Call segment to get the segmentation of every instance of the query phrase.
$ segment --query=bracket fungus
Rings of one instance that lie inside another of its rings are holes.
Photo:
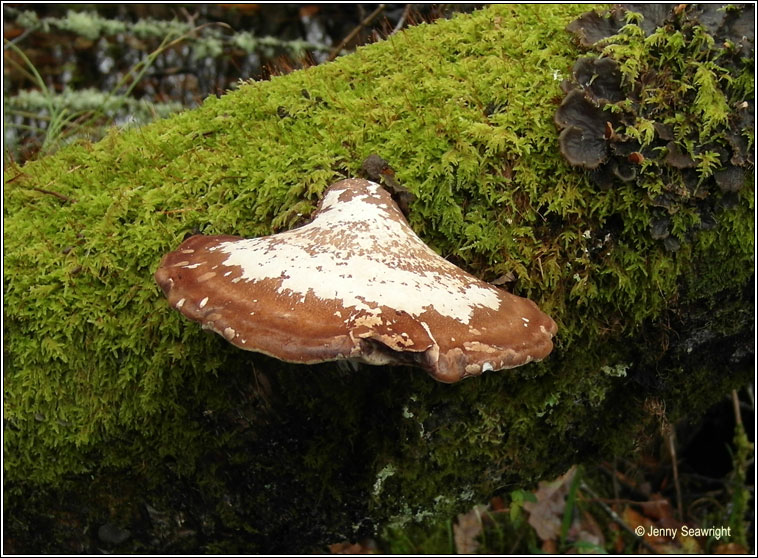
[[[217,333],[239,348],[260,352],[289,362],[310,363],[346,359],[372,364],[396,364],[420,366],[439,381],[449,383],[490,370],[506,369],[542,359],[551,352],[557,325],[532,302],[485,283],[440,257],[416,236],[388,192],[376,183],[360,179],[346,179],[329,186],[311,222],[297,229],[265,237],[246,239],[234,236],[192,236],[163,258],[154,276],[172,306],[188,318]]]

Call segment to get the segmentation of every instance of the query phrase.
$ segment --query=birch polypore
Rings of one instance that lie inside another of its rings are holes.
[[[533,303],[487,284],[440,257],[415,234],[388,193],[378,184],[362,179],[346,179],[329,186],[311,223],[290,231],[266,237],[248,239],[232,236],[193,236],[164,257],[154,276],[173,307],[240,348],[264,353],[288,362],[309,363],[347,359],[378,365],[395,364],[420,366],[441,382],[452,382],[487,371],[509,368],[545,358],[550,352],[557,325]]]

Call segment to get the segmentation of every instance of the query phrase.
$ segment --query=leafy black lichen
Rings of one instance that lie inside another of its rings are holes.
[[[589,11],[566,27],[593,56],[579,58],[563,88],[567,93],[554,119],[563,130],[559,138],[562,153],[571,164],[590,169],[589,178],[604,190],[620,182],[632,182],[648,191],[648,204],[652,208],[649,235],[663,241],[668,250],[675,251],[697,230],[714,228],[721,210],[733,207],[754,163],[752,153],[754,95],[750,70],[754,54],[753,6],[627,4],[615,7],[604,14]]]

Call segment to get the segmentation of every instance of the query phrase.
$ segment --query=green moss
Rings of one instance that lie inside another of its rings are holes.
[[[610,70],[586,83],[580,69],[567,84],[607,112],[606,157],[587,177],[601,188],[616,188],[626,175],[626,187],[644,188],[649,196],[643,201],[649,210],[650,235],[660,240],[668,250],[675,252],[698,236],[700,229],[718,227],[718,220],[712,217],[726,206],[736,205],[735,198],[752,173],[753,122],[748,110],[753,100],[752,61],[743,56],[751,54],[749,41],[739,31],[740,23],[750,23],[750,8],[727,10],[714,6],[683,6],[665,13],[638,6],[647,15],[624,12],[626,24],[621,26],[617,9],[603,17],[609,29],[618,25],[618,33],[593,43],[588,48],[612,59],[619,69],[621,84]],[[605,98],[602,85],[596,93],[592,81],[613,83],[613,100]],[[584,34],[583,24],[592,28],[591,19],[582,18],[575,32]],[[582,57],[595,62],[601,59]]]
[[[562,75],[567,75],[579,53],[563,28],[587,6],[497,6],[449,21],[415,27],[329,64],[259,83],[249,83],[192,111],[137,129],[113,133],[97,144],[80,143],[22,168],[8,168],[5,196],[5,474],[20,495],[42,484],[64,492],[101,473],[117,488],[120,471],[136,470],[144,499],[166,502],[166,490],[188,495],[182,504],[196,519],[207,550],[232,536],[247,551],[292,551],[373,532],[378,524],[456,512],[498,488],[525,486],[603,452],[626,453],[651,422],[644,409],[649,396],[669,400],[681,413],[701,411],[730,385],[748,380],[749,364],[728,361],[750,328],[751,319],[737,310],[752,271],[752,193],[745,187],[736,207],[718,214],[719,229],[704,232],[674,255],[648,237],[651,210],[645,190],[633,184],[600,192],[560,158],[553,119]],[[411,207],[410,224],[438,253],[487,280],[514,272],[514,292],[537,301],[561,326],[553,354],[544,362],[451,385],[440,385],[415,369],[364,367],[352,372],[338,365],[296,366],[237,350],[185,320],[167,305],[151,276],[162,256],[192,231],[258,236],[303,223],[330,182],[357,172],[364,158],[375,152],[388,161],[417,199]],[[719,323],[701,322],[722,344],[723,359],[711,359],[708,345],[693,343],[688,354],[681,343],[695,323],[682,318],[691,308],[724,310]],[[707,386],[729,366],[732,374],[715,388]],[[625,378],[604,372],[630,362]],[[206,523],[198,509],[215,510]],[[24,509],[19,496],[11,508]]]

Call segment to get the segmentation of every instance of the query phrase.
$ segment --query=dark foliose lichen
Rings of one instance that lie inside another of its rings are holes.
[[[607,190],[624,181],[646,190],[650,213],[649,232],[652,238],[661,240],[669,251],[676,251],[699,230],[717,227],[719,212],[737,205],[737,195],[747,180],[754,163],[752,150],[754,138],[754,91],[751,71],[754,57],[754,5],[721,5],[625,4],[601,14],[589,11],[566,27],[590,54],[576,60],[571,77],[562,84],[566,95],[554,118],[561,131],[559,141],[562,153],[570,164],[584,167],[597,187]]]

